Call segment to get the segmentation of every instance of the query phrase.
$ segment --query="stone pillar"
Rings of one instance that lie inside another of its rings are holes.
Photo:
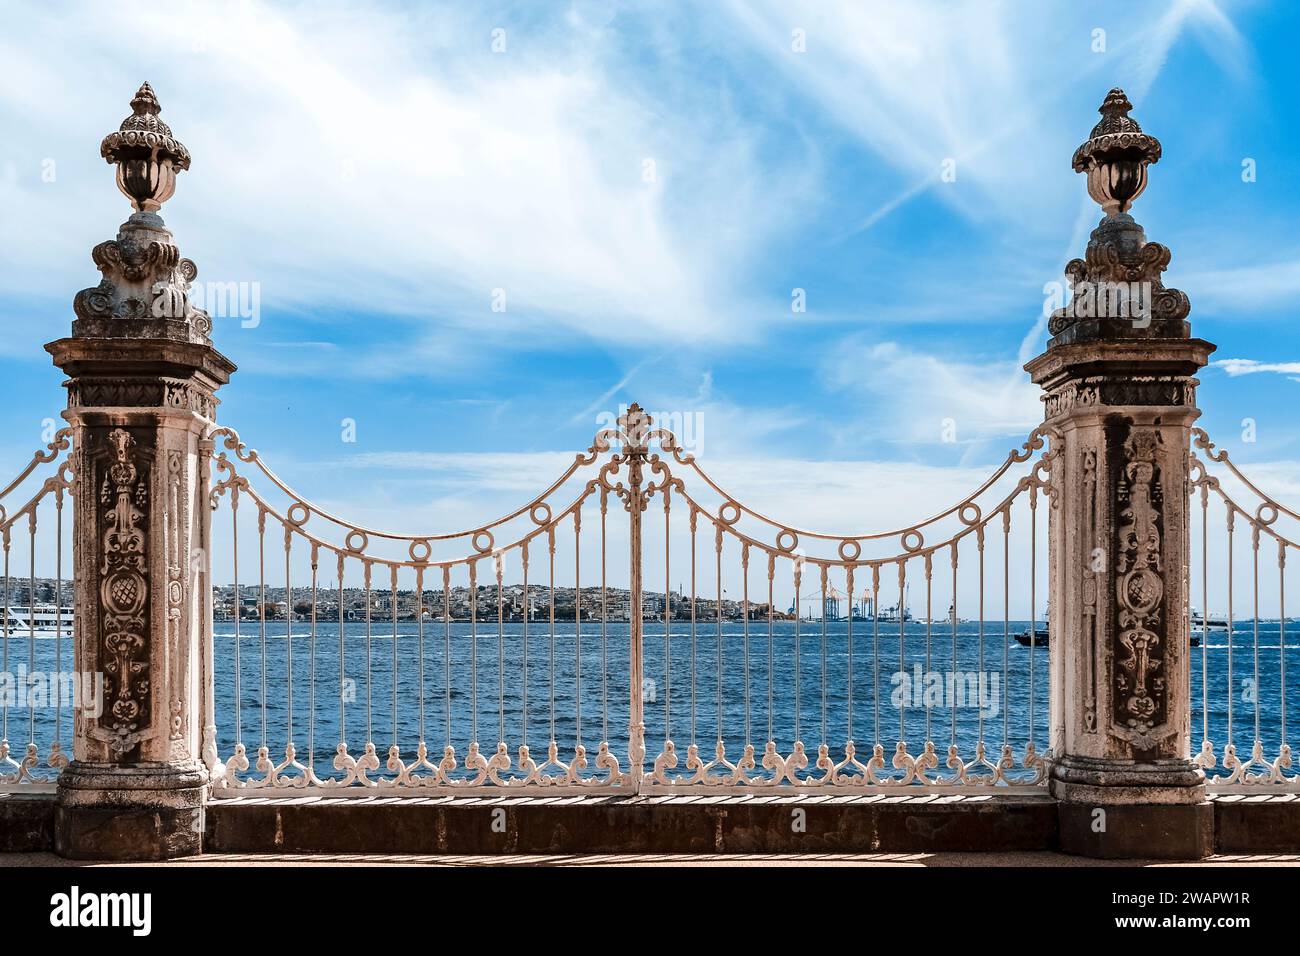
[[[1201,770],[1190,760],[1190,737],[1187,514],[1189,429],[1198,416],[1194,375],[1215,347],[1190,335],[1188,297],[1161,284],[1171,251],[1150,241],[1127,211],[1146,185],[1147,166],[1159,160],[1160,144],[1127,115],[1132,108],[1121,90],[1111,90],[1100,110],[1103,118],[1074,156],[1074,169],[1087,174],[1089,192],[1107,213],[1090,237],[1085,257],[1066,266],[1073,297],[1050,318],[1048,347],[1025,367],[1045,392],[1045,421],[1054,429],[1052,479],[1057,499],[1050,525],[1049,609],[1051,626],[1052,760],[1049,786],[1059,801],[1062,849],[1091,856],[1200,858],[1212,851],[1212,816]]]
[[[73,762],[59,776],[54,843],[61,856],[86,859],[161,859],[200,852],[208,777],[200,752],[214,742],[215,729],[206,726],[202,702],[211,679],[203,659],[211,634],[208,538],[210,510],[205,499],[211,443],[204,438],[214,419],[217,388],[228,380],[235,367],[210,345],[210,317],[188,301],[196,266],[182,257],[157,211],[174,191],[176,173],[188,168],[190,156],[159,117],[160,107],[148,83],[132,99],[133,114],[102,142],[101,154],[117,168],[117,183],[136,209],[114,239],[97,245],[91,255],[104,279],[75,297],[72,335],[46,345],[55,363],[67,376],[68,408],[64,415],[73,429],[75,492],[75,637],[80,669],[105,676],[102,712],[75,714]]]

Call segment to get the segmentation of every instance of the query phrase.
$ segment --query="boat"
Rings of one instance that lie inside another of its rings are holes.
[[[1226,615],[1219,613],[1212,612],[1205,616],[1197,609],[1192,607],[1190,623],[1193,631],[1227,632],[1230,628]]]
[[[1040,625],[1036,625],[1031,633],[1029,628],[1014,635],[1015,640],[1023,646],[1030,647],[1049,647],[1050,633],[1047,622],[1045,621]],[[1200,646],[1202,637],[1197,633],[1193,632],[1190,636],[1190,646],[1195,647]]]
[[[1022,645],[1028,647],[1049,647],[1049,628],[1045,621],[1041,625],[1035,625],[1032,632],[1028,628],[1024,631],[1014,634],[1014,639]]]
[[[1025,630],[1014,635],[1015,640],[1023,646],[1030,647],[1049,647],[1050,634],[1049,625],[1050,610],[1045,613],[1044,620],[1040,623],[1036,621],[1032,622],[1030,627]]]
[[[32,607],[11,606],[7,610],[7,615],[0,624],[0,635],[11,638],[21,638],[34,637],[38,639],[51,639],[57,636],[70,637],[73,632],[74,610],[70,607],[57,607],[52,604],[39,604]],[[0,617],[6,613],[0,608]]]

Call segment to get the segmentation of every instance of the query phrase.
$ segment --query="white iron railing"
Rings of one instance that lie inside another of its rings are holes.
[[[1188,615],[1189,638],[1193,644],[1191,683],[1192,735],[1201,737],[1200,749],[1194,756],[1212,788],[1221,791],[1300,791],[1300,773],[1293,771],[1289,713],[1298,703],[1288,682],[1300,660],[1300,621],[1288,620],[1286,576],[1289,555],[1294,560],[1300,540],[1300,515],[1262,492],[1201,429],[1193,429],[1189,515],[1191,548],[1189,592],[1197,608]]]
[[[68,761],[65,734],[71,732],[74,706],[83,691],[97,695],[86,702],[91,706],[102,706],[102,696],[91,682],[84,681],[75,659],[72,581],[65,576],[64,554],[70,554],[71,521],[65,521],[65,504],[71,501],[73,486],[69,458],[70,430],[63,429],[42,451],[38,451],[16,477],[0,491],[0,546],[3,552],[3,577],[0,615],[0,787],[49,788]]]
[[[1048,679],[1042,607],[1046,525],[1038,513],[1053,500],[1045,430],[1037,429],[976,492],[926,521],[890,532],[841,536],[796,529],[766,517],[729,495],[636,406],[536,498],[495,522],[451,534],[388,534],[348,523],[299,496],[228,428],[215,429],[214,547],[230,559],[214,561],[217,752],[210,761],[219,795],[321,788],[348,793],[543,787],[585,792],[669,792],[799,787],[1036,787],[1044,782]]]

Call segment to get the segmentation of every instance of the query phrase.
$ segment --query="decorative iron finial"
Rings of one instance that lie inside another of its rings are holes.
[[[1075,171],[1087,174],[1089,193],[1110,217],[1125,213],[1145,188],[1147,181],[1146,167],[1159,161],[1162,148],[1158,140],[1142,131],[1138,123],[1128,115],[1133,107],[1122,89],[1114,88],[1108,93],[1099,110],[1103,117],[1093,129],[1088,140],[1079,146],[1073,155],[1072,166]]]
[[[168,125],[159,118],[161,107],[150,84],[145,81],[131,100],[132,114],[123,121],[118,131],[111,133],[101,142],[101,154],[107,162],[117,166],[117,186],[138,211],[153,213],[175,193],[175,173],[189,169],[191,159],[188,150],[174,137]]]

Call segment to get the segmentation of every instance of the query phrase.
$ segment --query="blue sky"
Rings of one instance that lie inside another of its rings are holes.
[[[256,327],[218,317],[215,342],[240,367],[219,413],[304,493],[374,523],[403,527],[411,517],[460,525],[535,492],[622,402],[675,412],[697,425],[700,456],[714,475],[801,522],[837,526],[933,511],[922,499],[969,486],[1040,420],[1040,404],[1020,365],[1044,347],[1043,295],[1101,215],[1068,163],[1111,86],[1127,89],[1138,121],[1165,146],[1134,216],[1174,253],[1166,281],[1190,295],[1194,333],[1219,345],[1200,392],[1205,425],[1239,458],[1300,489],[1290,463],[1300,458],[1300,339],[1292,306],[1300,287],[1300,157],[1295,5],[1201,0],[1143,3],[911,3],[177,4],[162,18],[149,5],[5,3],[0,40],[0,231],[0,366],[5,384],[0,453],[23,461],[64,399],[42,344],[67,333],[74,292],[98,281],[88,254],[129,212],[97,150],[143,79],[156,89],[165,118],[195,157],[163,215],[205,281],[255,283],[261,299]],[[1256,420],[1256,443],[1241,443],[1243,418]],[[791,311],[794,289],[805,290],[807,312]],[[355,420],[356,442],[343,442],[344,419]],[[854,463],[828,482],[829,462]]]

